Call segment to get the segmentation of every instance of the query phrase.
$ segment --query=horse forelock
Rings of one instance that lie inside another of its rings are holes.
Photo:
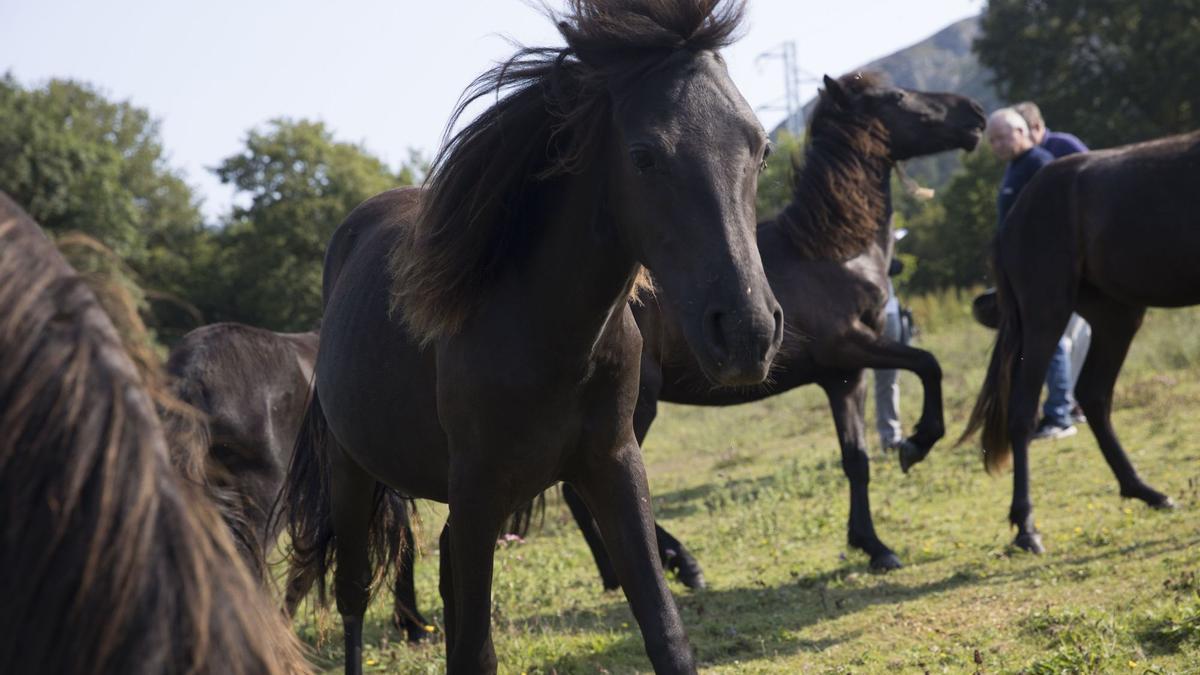
[[[886,180],[890,167],[888,130],[880,119],[860,111],[845,110],[823,95],[812,112],[802,164],[793,157],[792,201],[779,215],[778,220],[796,248],[805,258],[844,260],[860,254],[876,241],[880,225],[887,217]],[[884,76],[870,72],[847,74],[837,80],[845,89],[855,94],[886,83]]]
[[[744,13],[744,0],[570,0],[563,15],[547,11],[567,43],[563,48],[521,48],[512,58],[479,76],[465,91],[447,127],[452,129],[469,104],[489,94],[498,97],[494,104],[446,141],[434,161],[413,222],[398,239],[388,259],[392,282],[391,309],[423,343],[459,331],[479,295],[506,266],[520,260],[537,236],[529,217],[548,182],[581,172],[594,163],[607,136],[611,107],[611,86],[681,50],[715,50],[733,42]]]

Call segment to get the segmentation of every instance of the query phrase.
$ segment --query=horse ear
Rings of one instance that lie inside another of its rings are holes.
[[[820,92],[838,106],[847,109],[851,107],[851,102],[849,96],[839,82],[825,74],[823,78],[824,87],[826,87]]]

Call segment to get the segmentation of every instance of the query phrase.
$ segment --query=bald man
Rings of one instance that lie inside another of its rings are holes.
[[[1004,220],[1023,187],[1041,167],[1053,161],[1054,156],[1035,142],[1023,117],[1014,108],[1002,108],[989,115],[986,132],[989,144],[997,158],[1008,162],[997,202],[999,228],[1003,226]]]

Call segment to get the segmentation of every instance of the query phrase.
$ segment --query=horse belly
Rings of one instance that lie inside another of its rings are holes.
[[[1089,252],[1085,274],[1087,281],[1113,298],[1134,306],[1179,307],[1200,304],[1200,267],[1197,263],[1198,247],[1165,245],[1165,241],[1128,242],[1119,248],[1100,253]]]

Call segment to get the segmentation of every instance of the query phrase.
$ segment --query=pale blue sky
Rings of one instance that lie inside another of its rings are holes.
[[[211,220],[227,208],[233,195],[206,170],[239,149],[247,130],[277,116],[322,119],[341,140],[359,142],[394,165],[406,158],[409,146],[433,153],[457,97],[474,76],[513,51],[502,35],[526,44],[561,44],[552,24],[520,0],[344,0],[338,3],[303,0],[0,0],[0,67],[28,86],[56,76],[91,81],[108,95],[149,109],[162,123],[162,133],[171,161],[204,198],[204,211]],[[795,40],[800,67],[813,74],[838,74],[920,40],[952,22],[981,11],[982,0],[821,0],[750,0],[749,22],[742,40],[724,52],[733,77],[752,107],[783,99],[783,77],[779,61],[756,62],[756,56],[786,40]],[[759,110],[761,122],[769,129],[783,118],[782,110]],[[816,92],[814,83],[804,85],[804,100]]]

